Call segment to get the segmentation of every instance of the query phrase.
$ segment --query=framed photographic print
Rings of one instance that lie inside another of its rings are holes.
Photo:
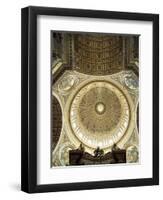
[[[39,7],[30,6],[22,9],[22,158],[22,175],[22,190],[29,193],[74,190],[153,185],[159,185],[159,18],[158,14],[133,13],[91,10]]]

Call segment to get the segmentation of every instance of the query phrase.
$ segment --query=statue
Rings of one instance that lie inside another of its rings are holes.
[[[120,150],[120,149],[116,144],[115,142],[112,147],[112,151]]]
[[[84,152],[85,150],[83,145],[82,144],[81,142],[80,145],[78,148],[78,150],[79,150]]]
[[[95,157],[99,157],[104,155],[104,151],[98,147],[94,150],[94,155]]]

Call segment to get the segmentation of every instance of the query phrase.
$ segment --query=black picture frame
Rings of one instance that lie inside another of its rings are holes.
[[[72,190],[95,189],[105,188],[126,187],[136,186],[159,185],[159,14],[132,13],[124,12],[103,11],[95,10],[69,9],[63,8],[38,7],[31,6],[22,9],[21,14],[21,63],[21,78],[22,76],[21,85],[21,190],[29,193],[63,191]],[[153,24],[153,178],[145,178],[125,180],[101,181],[91,182],[69,183],[57,184],[37,185],[37,15],[48,15],[79,17],[113,19],[133,20],[142,21],[151,21]]]

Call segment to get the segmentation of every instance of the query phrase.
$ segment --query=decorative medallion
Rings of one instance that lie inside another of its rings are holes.
[[[132,74],[134,73],[130,74],[127,74],[124,79],[124,81],[126,85],[129,89],[134,90],[138,88],[138,79],[136,78],[137,77]]]
[[[63,94],[67,94],[74,86],[78,81],[79,80],[75,77],[71,75],[69,75],[64,77],[62,78],[64,79],[60,80],[58,87],[59,92]]]
[[[138,150],[136,146],[131,145],[131,147],[130,145],[127,149],[126,158],[127,156],[127,162],[129,163],[133,163],[137,162],[138,158]]]

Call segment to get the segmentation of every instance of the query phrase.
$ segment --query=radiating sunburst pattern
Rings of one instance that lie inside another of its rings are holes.
[[[130,111],[128,103],[123,93],[116,87],[112,84],[108,82],[97,81],[86,85],[78,92],[72,102],[70,113],[70,120],[73,131],[78,138],[82,142],[89,146],[93,148],[99,146],[104,148],[112,145],[118,141],[124,134],[127,128],[129,121]]]

